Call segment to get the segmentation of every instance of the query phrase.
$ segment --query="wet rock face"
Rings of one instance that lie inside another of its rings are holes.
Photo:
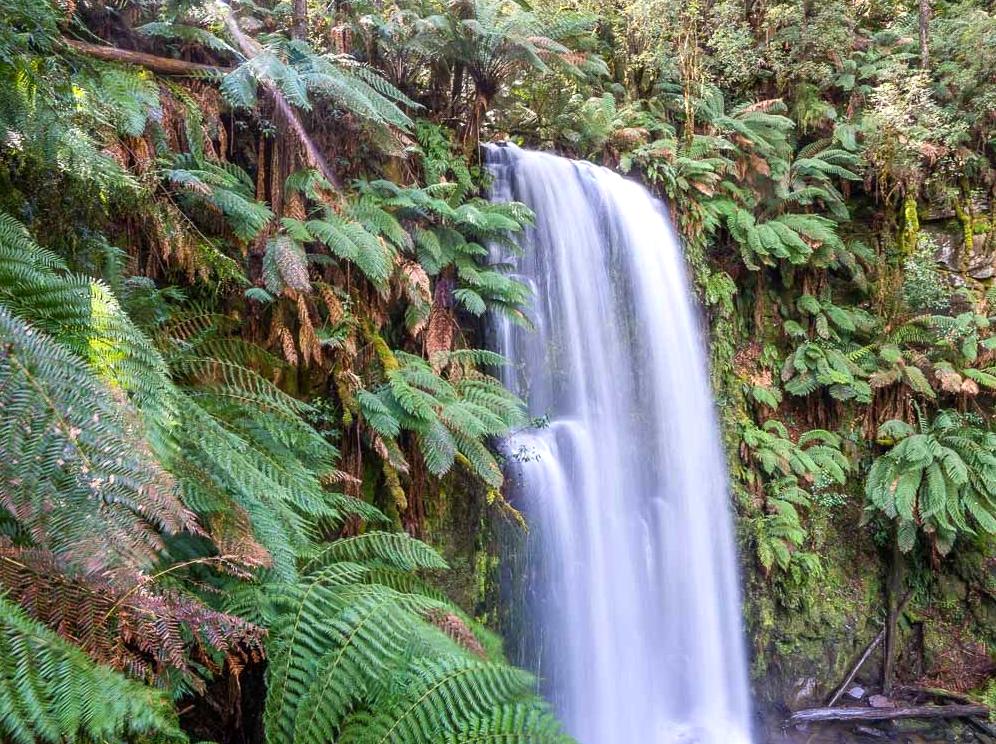
[[[996,277],[996,237],[988,232],[974,232],[981,225],[986,225],[986,216],[990,214],[990,205],[981,201],[971,204],[971,213],[974,217],[973,235],[970,248],[966,247],[965,225],[954,210],[934,208],[928,210],[921,221],[921,232],[930,239],[936,247],[936,259],[950,271],[952,281],[957,285],[963,285],[966,279],[986,283]],[[961,217],[968,219],[963,211]]]
[[[996,237],[992,238],[986,233],[973,235],[973,248],[969,254],[965,253],[963,236],[960,231],[960,226],[951,226],[943,224],[931,224],[923,228],[923,232],[931,238],[937,247],[936,259],[952,273],[952,277],[959,285],[964,283],[963,275],[980,282],[987,282],[996,276]]]
[[[795,710],[804,708],[813,705],[815,700],[815,695],[817,691],[817,681],[815,677],[804,677],[799,679],[795,682],[793,695],[791,701],[791,707]]]

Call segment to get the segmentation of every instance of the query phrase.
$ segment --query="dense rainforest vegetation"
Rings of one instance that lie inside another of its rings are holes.
[[[503,139],[599,162],[636,178],[665,200],[679,229],[710,334],[713,377],[729,457],[756,702],[772,715],[826,699],[881,628],[887,632],[859,677],[877,684],[940,687],[996,702],[996,427],[996,139],[996,8],[983,0],[633,0],[201,1],[0,0],[0,738],[11,741],[568,742],[528,675],[506,663],[496,630],[509,631],[495,585],[503,558],[494,534],[527,527],[505,495],[497,439],[533,423],[496,378],[503,359],[485,349],[485,317],[500,312],[528,325],[530,291],[488,256],[533,218],[522,204],[490,204],[478,144]]]

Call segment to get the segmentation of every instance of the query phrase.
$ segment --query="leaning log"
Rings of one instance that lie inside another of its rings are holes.
[[[793,714],[787,721],[791,725],[815,722],[838,721],[881,721],[901,719],[968,718],[989,716],[990,711],[987,706],[975,704],[961,704],[959,705],[923,706],[888,708],[817,708],[801,710]]]
[[[879,631],[879,632],[866,647],[864,651],[845,679],[836,690],[830,699],[827,704],[827,708],[833,708],[840,698],[848,689],[858,673],[872,653],[884,639],[886,634],[885,627]]]
[[[197,63],[140,52],[90,43],[64,37],[61,42],[75,51],[89,56],[108,61],[137,65],[161,74],[170,75],[219,76],[231,72],[232,68]]]
[[[264,80],[261,84],[273,101],[279,116],[285,120],[301,146],[306,165],[317,171],[331,184],[336,188],[341,188],[341,182],[329,166],[323,155],[308,133],[296,111],[287,100],[277,85],[272,82]],[[241,29],[233,12],[226,2],[222,4],[226,7],[224,21],[227,31],[246,58],[252,58],[262,51],[259,43],[245,34]]]

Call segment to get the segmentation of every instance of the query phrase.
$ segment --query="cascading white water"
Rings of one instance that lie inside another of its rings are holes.
[[[606,169],[508,145],[489,146],[486,159],[494,178],[492,199],[522,201],[537,213],[536,225],[521,235],[522,257],[501,256],[535,292],[531,331],[496,320],[496,346],[511,360],[508,383],[528,400],[531,416],[549,416],[549,425],[517,434],[509,442],[512,487],[531,521],[528,571],[531,577],[529,618],[533,634],[530,657],[518,661],[536,669],[569,731],[583,744],[746,744],[751,741],[750,707],[740,616],[740,600],[724,461],[707,374],[702,334],[687,282],[681,250],[663,207],[640,186]]]

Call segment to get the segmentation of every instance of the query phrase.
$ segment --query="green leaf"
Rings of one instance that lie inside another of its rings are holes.
[[[921,480],[923,476],[923,471],[917,467],[903,472],[893,484],[892,488],[896,511],[901,519],[912,521],[914,517],[914,509]]]
[[[911,521],[901,520],[897,527],[897,540],[898,546],[901,552],[906,553],[910,552],[916,544],[917,531],[916,524]]]

